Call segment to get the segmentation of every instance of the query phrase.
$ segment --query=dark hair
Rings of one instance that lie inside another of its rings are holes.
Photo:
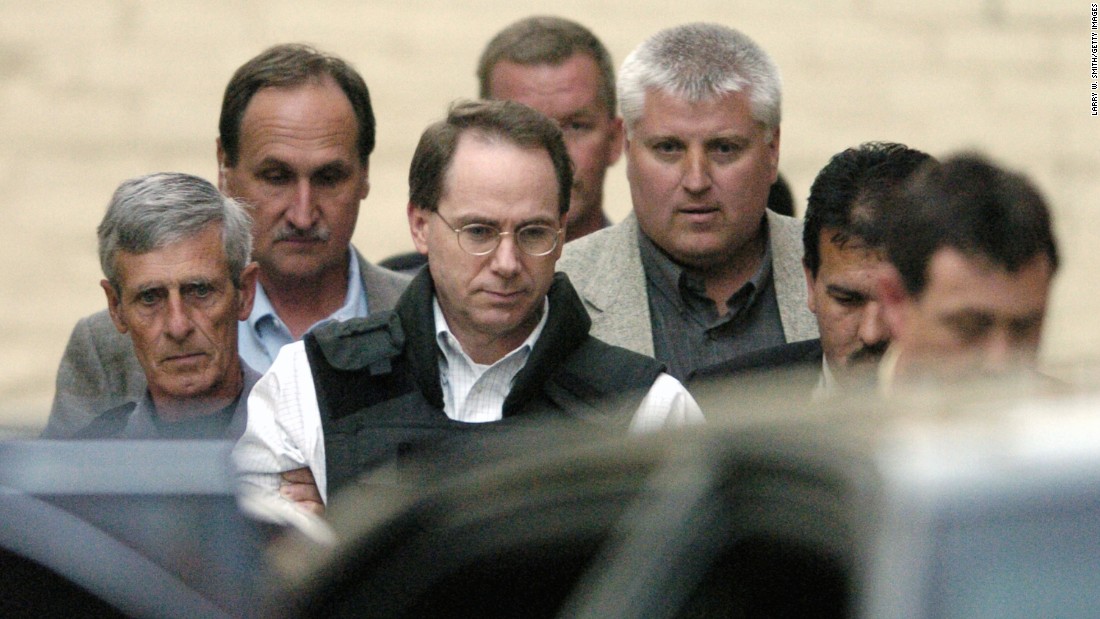
[[[951,248],[967,255],[985,259],[1009,272],[1015,272],[1039,256],[1046,256],[1053,270],[1057,270],[1059,259],[1048,207],[1038,192],[1024,176],[1001,169],[979,155],[966,154],[946,160],[940,165],[926,165],[901,188],[890,202],[883,218],[887,256],[898,270],[908,294],[916,296],[922,292],[927,282],[927,269],[935,252],[943,248]]]
[[[269,48],[240,67],[230,79],[224,94],[219,122],[221,145],[225,152],[227,165],[234,166],[238,162],[241,124],[250,99],[260,90],[269,87],[292,87],[323,80],[326,76],[332,78],[346,95],[356,116],[358,127],[357,146],[360,163],[366,163],[375,146],[375,120],[368,89],[363,79],[350,64],[339,58],[322,52],[304,44],[281,44]]]
[[[793,196],[788,183],[781,173],[777,173],[776,181],[770,186],[767,201],[767,208],[776,213],[791,217],[795,216]]]
[[[418,208],[435,211],[442,196],[444,178],[454,156],[460,136],[467,132],[475,132],[490,140],[497,139],[509,142],[523,148],[541,149],[547,152],[555,170],[559,187],[559,209],[562,214],[568,212],[573,176],[572,164],[565,146],[560,128],[551,120],[529,107],[513,101],[460,101],[452,104],[445,120],[430,125],[421,137],[413,157],[409,176],[410,202]]]
[[[544,64],[559,65],[578,52],[595,60],[600,76],[598,98],[606,107],[609,117],[615,117],[616,111],[615,76],[609,53],[603,44],[587,28],[573,21],[553,16],[532,16],[520,20],[503,29],[488,43],[478,62],[477,74],[481,99],[491,98],[491,78],[494,67],[501,61],[508,61],[527,66]]]
[[[838,232],[832,241],[842,245],[853,238],[870,247],[882,247],[882,232],[876,228],[879,213],[892,192],[923,165],[934,160],[929,154],[898,143],[882,142],[867,142],[855,148],[849,148],[833,156],[816,177],[811,187],[803,231],[804,263],[815,277],[820,267],[820,233],[827,228]]]

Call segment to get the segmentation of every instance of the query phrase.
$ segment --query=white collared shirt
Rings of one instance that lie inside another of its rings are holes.
[[[312,373],[303,342],[298,341],[284,347],[269,370],[259,381],[249,397],[247,429],[234,448],[234,459],[242,485],[242,492],[257,492],[278,497],[282,472],[307,467],[311,469],[323,500],[327,501],[327,483],[324,438]],[[446,416],[457,421],[480,423],[502,419],[503,403],[515,377],[524,365],[546,321],[548,309],[544,304],[543,318],[525,342],[491,366],[474,364],[453,338],[440,311],[435,311],[437,342],[442,342],[440,365]],[[702,422],[704,418],[698,404],[679,381],[662,372],[654,382],[632,419],[629,428],[630,433],[643,433],[670,427]]]
[[[491,365],[478,364],[468,356],[457,339],[450,330],[437,300],[433,299],[433,309],[437,343],[443,354],[439,356],[439,371],[444,399],[444,412],[450,418],[457,421],[476,423],[498,421],[503,418],[503,405],[516,377],[525,364],[535,343],[545,327],[550,303],[544,299],[541,318],[526,340],[519,346]]]
[[[247,319],[238,323],[238,348],[241,358],[258,372],[263,373],[267,371],[277,356],[281,348],[295,340],[283,321],[277,315],[272,304],[263,287],[257,281],[255,298],[252,310]],[[357,317],[366,317],[369,313],[367,294],[362,282],[359,264],[359,257],[355,249],[349,245],[349,255],[348,284],[344,304],[329,316],[312,324],[306,332],[330,321],[342,321]]]

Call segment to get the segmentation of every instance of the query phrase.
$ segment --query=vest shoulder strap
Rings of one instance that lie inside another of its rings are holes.
[[[389,374],[392,370],[392,361],[404,350],[405,338],[398,315],[390,310],[364,318],[357,318],[346,321],[329,323],[314,330],[312,336],[325,361],[336,370],[355,371],[367,369],[371,375]]]

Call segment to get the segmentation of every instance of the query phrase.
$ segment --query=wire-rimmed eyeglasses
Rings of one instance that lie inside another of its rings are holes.
[[[536,257],[548,255],[556,249],[564,230],[541,224],[530,224],[523,226],[512,232],[505,232],[492,225],[481,223],[473,223],[457,228],[449,222],[437,211],[432,211],[450,228],[455,232],[459,246],[468,254],[482,256],[489,254],[498,247],[503,236],[512,235],[515,243],[524,254]]]

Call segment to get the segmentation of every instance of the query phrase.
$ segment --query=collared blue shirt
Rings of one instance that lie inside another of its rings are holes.
[[[257,283],[255,299],[251,313],[247,319],[239,322],[238,347],[241,358],[257,371],[263,374],[267,371],[283,346],[295,341],[286,325],[276,314],[269,298],[261,285]],[[355,249],[349,245],[349,280],[344,305],[329,316],[311,325],[307,331],[311,331],[320,325],[333,321],[340,321],[367,316],[369,312],[366,290],[363,285],[359,264],[359,257]]]

